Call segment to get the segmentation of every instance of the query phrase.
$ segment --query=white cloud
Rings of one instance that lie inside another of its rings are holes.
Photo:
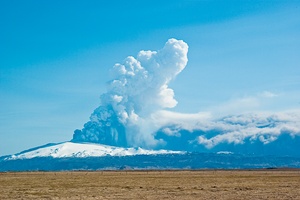
[[[281,134],[289,134],[291,137],[296,135],[300,136],[300,112],[296,111],[292,112],[265,113],[253,113],[238,115],[230,116],[215,120],[210,123],[210,130],[219,130],[219,134],[212,137],[208,138],[202,135],[197,138],[199,144],[205,145],[207,148],[211,148],[222,143],[242,144],[248,139],[252,142],[259,141],[265,144],[270,143],[278,139]],[[200,130],[208,131],[207,126],[203,127],[199,126],[194,128]]]
[[[266,98],[273,98],[279,96],[279,95],[269,91],[265,91],[261,93],[260,96]]]
[[[216,106],[208,108],[208,110],[214,114],[216,116],[221,117],[230,114],[236,114],[247,113],[255,111],[264,110],[264,108],[267,108],[272,107],[273,104],[276,104],[276,100],[281,96],[279,95],[269,91],[264,91],[258,93],[254,95],[246,95],[241,97],[237,97],[233,98],[228,101]]]
[[[178,126],[182,129],[190,130],[191,131],[196,128],[199,124],[202,124],[207,122],[213,118],[209,112],[201,112],[192,114],[184,113],[173,112],[164,110],[161,110],[156,112],[151,115],[151,121],[153,121],[153,124],[158,128],[162,127],[176,124]]]

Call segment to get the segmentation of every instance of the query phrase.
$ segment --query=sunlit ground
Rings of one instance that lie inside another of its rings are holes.
[[[0,199],[157,199],[257,199],[300,199],[300,170],[247,170],[239,171],[205,170],[203,171],[121,171],[87,172],[33,172],[11,173],[0,173]]]

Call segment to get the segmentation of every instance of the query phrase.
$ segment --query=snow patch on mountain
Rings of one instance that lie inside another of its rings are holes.
[[[76,158],[91,157],[116,156],[123,156],[144,155],[167,154],[176,154],[185,153],[182,151],[156,150],[149,150],[143,149],[139,147],[135,148],[124,148],[105,145],[90,143],[85,143],[63,142],[65,143],[52,144],[46,145],[29,150],[18,153],[5,158],[5,160],[28,159],[39,157],[50,157],[57,158],[72,157]]]

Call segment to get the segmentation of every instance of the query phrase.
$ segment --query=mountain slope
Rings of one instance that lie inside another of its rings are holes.
[[[173,154],[184,153],[179,151],[156,150],[158,151],[152,150],[147,150],[140,148],[124,148],[98,144],[89,143],[85,143],[63,142],[65,143],[51,144],[45,145],[24,151],[14,155],[7,157],[6,160],[25,159],[29,159],[37,157],[48,157],[59,158],[72,157],[76,158],[89,157],[114,156],[122,156],[143,155],[166,154]]]

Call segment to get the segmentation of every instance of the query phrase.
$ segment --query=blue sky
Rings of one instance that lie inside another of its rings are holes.
[[[300,1],[195,1],[84,1],[6,1],[0,2],[0,148],[0,155],[9,154],[47,143],[71,140],[74,129],[81,128],[88,119],[91,113],[99,104],[99,95],[105,91],[105,84],[109,79],[109,70],[116,62],[120,62],[129,55],[135,56],[139,50],[154,50],[161,49],[165,42],[172,37],[183,40],[189,45],[188,64],[186,68],[169,86],[175,90],[175,97],[179,103],[173,110],[186,113],[205,111],[212,111],[225,114],[246,110],[271,111],[295,110],[300,108]]]

